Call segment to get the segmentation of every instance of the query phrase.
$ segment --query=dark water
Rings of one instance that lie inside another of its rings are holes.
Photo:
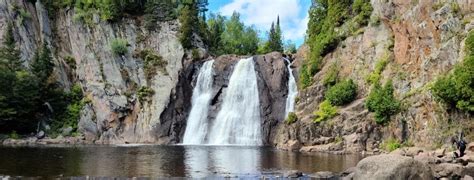
[[[146,146],[74,146],[50,147],[0,147],[0,176],[52,177],[67,176],[120,177],[192,177],[196,178],[203,177],[248,177],[277,176],[289,170],[297,170],[307,173],[322,171],[330,171],[337,172],[342,171],[349,167],[355,166],[361,157],[353,155],[305,154],[301,153],[281,151],[266,147],[227,147],[205,146]]]

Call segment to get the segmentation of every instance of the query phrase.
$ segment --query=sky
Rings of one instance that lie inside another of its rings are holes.
[[[299,47],[304,42],[304,38],[307,27],[307,23],[309,19],[308,12],[311,4],[311,0],[209,0],[209,11],[215,13],[219,13],[225,16],[231,16],[234,11],[241,13],[241,19],[247,26],[254,25],[259,31],[261,37],[266,37],[266,33],[270,28],[272,22],[276,21],[278,14],[280,17],[280,24],[285,41],[290,40]]]

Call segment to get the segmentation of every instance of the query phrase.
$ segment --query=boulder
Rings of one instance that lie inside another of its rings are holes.
[[[298,178],[303,177],[303,173],[299,171],[293,170],[289,171],[284,173],[284,177],[289,178]]]
[[[301,146],[302,146],[300,142],[297,140],[289,140],[288,142],[284,144],[279,146],[278,148],[285,150],[292,151],[296,151],[300,150]]]
[[[429,167],[420,162],[413,159],[413,158],[397,155],[378,155],[374,156],[368,157],[362,160],[357,164],[353,179],[389,179],[394,180],[417,179],[432,179],[431,173]]]
[[[45,137],[45,132],[41,130],[42,131],[40,131],[36,134],[36,138],[41,139]]]
[[[464,169],[464,167],[463,166],[459,164],[446,163],[442,163],[437,165],[432,168],[434,177],[437,178],[458,178],[462,177]]]
[[[473,177],[469,175],[465,175],[463,178],[463,180],[474,180],[474,178]]]
[[[61,132],[62,136],[70,136],[73,130],[73,128],[69,126],[70,127],[64,128],[62,130],[62,134]]]
[[[467,147],[467,151],[471,151],[469,152],[474,153],[474,142],[472,142],[468,144]]]
[[[437,149],[434,153],[435,156],[439,158],[444,157],[446,154],[446,149],[444,148],[440,149]]]

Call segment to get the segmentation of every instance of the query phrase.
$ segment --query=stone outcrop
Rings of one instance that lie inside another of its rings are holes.
[[[458,130],[463,130],[468,134],[467,141],[474,141],[472,134],[474,127],[472,114],[460,112],[449,108],[434,99],[429,87],[439,76],[447,73],[464,58],[464,40],[468,32],[474,28],[474,2],[462,0],[438,1],[421,0],[417,1],[390,0],[388,1],[371,1],[373,9],[369,25],[358,30],[363,33],[350,36],[341,41],[337,47],[323,58],[321,69],[313,78],[313,85],[304,89],[299,89],[296,106],[296,114],[299,120],[290,125],[282,123],[278,126],[277,135],[273,140],[273,144],[280,146],[291,140],[298,140],[304,146],[314,146],[331,143],[342,140],[344,152],[380,152],[379,146],[388,138],[393,138],[401,142],[409,142],[422,147],[432,148],[436,144],[445,144],[450,137]],[[390,123],[385,126],[377,125],[374,121],[374,116],[364,107],[365,99],[370,92],[371,86],[365,79],[374,69],[378,61],[384,58],[388,59],[388,63],[381,75],[381,84],[391,79],[395,90],[395,96],[403,103],[403,107],[399,113],[391,117]],[[334,63],[338,70],[338,77],[342,79],[352,79],[358,86],[357,99],[350,104],[338,107],[338,116],[324,122],[313,123],[315,117],[313,113],[324,99],[324,94],[327,89],[322,83],[323,78],[328,72]],[[309,50],[307,46],[303,46],[294,56],[296,69],[300,68]]]
[[[352,177],[352,178],[356,180],[361,179],[389,179],[398,180],[413,179],[426,180],[433,179],[429,168],[421,163],[409,157],[400,156],[396,155],[381,155],[377,156],[372,156],[364,159],[359,162]]]

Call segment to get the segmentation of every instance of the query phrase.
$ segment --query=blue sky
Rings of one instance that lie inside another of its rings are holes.
[[[307,25],[308,17],[307,13],[311,4],[311,0],[209,0],[209,8],[210,12],[219,13],[226,16],[230,16],[234,10],[241,14],[241,20],[247,25],[254,25],[260,32],[261,37],[266,37],[266,33],[270,28],[272,21],[276,21],[277,16],[280,15],[280,21],[284,39],[293,41],[298,46],[303,43]]]

